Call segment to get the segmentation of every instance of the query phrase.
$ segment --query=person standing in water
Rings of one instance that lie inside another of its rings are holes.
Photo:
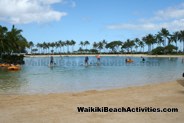
[[[143,62],[145,62],[144,56],[143,58],[141,55],[142,61]]]
[[[50,58],[50,65],[53,65],[54,63],[54,59],[52,55]]]
[[[100,56],[99,54],[96,56],[97,60],[97,64],[101,63],[100,62]]]
[[[88,65],[88,61],[89,59],[87,55],[85,58],[85,63],[86,67]]]

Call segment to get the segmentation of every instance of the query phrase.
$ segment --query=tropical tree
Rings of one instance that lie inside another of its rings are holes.
[[[81,46],[81,49],[83,49],[84,43],[82,40],[79,45]]]
[[[169,44],[174,43],[176,44],[176,48],[177,46],[177,42],[179,39],[179,32],[174,32],[170,37],[168,41],[169,41]],[[178,49],[178,48],[177,47],[177,49]]]
[[[65,43],[62,41],[60,40],[58,41],[60,49],[60,54],[62,51],[62,46],[63,48],[63,53],[64,51],[64,47]]]
[[[132,51],[132,49],[135,44],[133,40],[127,39],[127,41],[123,43],[122,47],[120,48],[125,49],[127,50],[128,53],[131,49],[131,53]]]
[[[93,44],[93,48],[96,49],[97,49],[98,45],[95,41]]]
[[[87,50],[87,46],[90,45],[89,41],[85,41],[84,43],[84,47],[85,45]]]
[[[98,48],[100,53],[101,53],[101,49],[102,50],[104,46],[103,42],[98,42],[97,45],[98,45],[97,48]]]
[[[58,51],[58,49],[60,46],[59,42],[55,42],[56,52],[60,53]]]
[[[0,54],[6,51],[10,45],[9,46],[9,41],[8,43],[6,38],[8,29],[7,28],[0,25]]]
[[[18,29],[17,30],[13,24],[11,31],[7,32],[7,42],[11,43],[10,44],[8,48],[9,51],[12,52],[25,52],[25,48],[28,47],[28,43],[26,39],[21,35],[22,30]]]
[[[105,46],[107,45],[107,41],[105,40],[103,40],[102,43],[103,43],[103,47],[104,49],[105,50]],[[104,51],[104,52],[105,52],[105,51]]]
[[[42,44],[41,43],[38,43],[36,45],[37,48],[40,49],[40,54],[42,49]],[[32,49],[31,49],[31,54],[32,54]],[[29,42],[30,43],[30,42]],[[29,44],[30,45],[30,44]]]
[[[144,51],[144,46],[145,46],[144,42],[140,40],[139,45],[138,43],[139,47],[141,47],[143,53]],[[140,49],[140,51],[141,51],[141,50]]]
[[[180,33],[181,32],[177,31],[175,32],[174,32],[172,36],[173,36],[173,40],[172,38],[173,42],[175,42],[176,44],[176,48],[177,46],[177,41],[178,43]]]
[[[172,53],[173,51],[177,51],[177,47],[173,45],[170,44],[168,45],[164,48],[164,52],[167,53]]]
[[[65,44],[66,44],[67,48],[67,53],[69,53],[69,51],[70,41],[68,39]]]
[[[156,43],[157,41],[157,46],[161,46],[161,43],[164,47],[164,41],[161,35],[160,34],[156,34],[155,37]]]
[[[122,46],[122,42],[120,41],[113,41],[109,43],[105,46],[108,50],[108,48],[112,50],[111,51],[115,53],[116,52],[118,51],[120,46]]]
[[[43,50],[47,50],[45,51],[47,52],[43,51],[45,52],[43,53],[48,53],[49,49],[49,47],[50,43],[43,42],[42,46],[43,44]]]
[[[134,41],[134,45],[137,53],[137,50],[139,46],[140,39],[139,38],[135,38]]]
[[[74,52],[74,47],[76,43],[74,40],[71,40],[70,45],[71,43],[72,48],[72,52]]]
[[[51,49],[52,47],[51,53],[55,52],[54,51],[55,43],[53,41],[50,45]]]
[[[142,39],[145,43],[146,44],[148,45],[148,52],[152,51],[151,50],[151,47],[156,41],[155,37],[151,34],[148,34],[148,35],[142,38]]]
[[[166,45],[166,40],[169,39],[170,34],[168,30],[166,28],[162,28],[159,33],[158,31],[158,34],[164,38],[164,43],[163,43],[165,47]]]
[[[31,50],[31,55],[32,53],[32,49],[34,46],[34,44],[31,40],[28,44],[28,46]]]
[[[184,30],[181,30],[179,33],[179,38],[180,42],[183,42],[183,53],[184,51]]]

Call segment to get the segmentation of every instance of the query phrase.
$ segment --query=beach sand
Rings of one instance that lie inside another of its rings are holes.
[[[45,95],[41,94],[31,95],[0,95],[0,123],[184,123],[184,88],[176,82],[168,82],[165,83],[133,87],[101,91],[97,91],[93,90],[79,93],[50,94]],[[77,112],[77,106],[82,106],[86,107],[93,106],[105,107],[103,106],[114,107],[144,107],[167,108],[178,108],[179,112],[171,113],[172,112],[163,113],[129,113],[131,112],[115,113],[81,113]]]
[[[118,56],[133,57],[142,57],[140,56],[145,57],[153,57],[156,58],[154,57],[163,58],[183,58],[184,56],[184,55],[154,55],[140,54],[100,54],[100,56]],[[80,54],[76,55],[78,54],[74,55],[76,54],[69,55],[71,54],[65,55],[67,54],[63,55],[53,55],[51,56],[58,57],[62,57],[60,56],[65,57],[63,56],[72,57],[89,56],[95,56],[98,54],[81,54],[83,55]],[[52,55],[25,55],[25,57],[49,57]]]

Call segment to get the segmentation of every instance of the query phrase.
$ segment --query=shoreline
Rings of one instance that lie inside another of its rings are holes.
[[[74,91],[68,92],[70,91],[63,92],[59,92],[43,93],[0,93],[0,96],[5,96],[3,95],[10,96],[14,96],[12,95],[19,96],[33,96],[42,95],[42,96],[46,95],[50,95],[54,94],[58,95],[56,94],[63,95],[72,95],[85,93],[92,92],[97,92],[101,93],[99,92],[113,91],[126,89],[131,88],[137,88],[149,86],[159,85],[168,83],[177,82],[175,83],[180,84],[176,81],[178,80],[174,81],[160,82],[158,82],[151,83],[145,84],[136,85],[121,87],[114,88],[98,89],[85,90],[81,91]],[[180,80],[182,80],[181,78]]]
[[[184,55],[154,55],[140,54],[101,54],[99,55],[103,57],[104,56],[116,56],[131,57],[142,57],[140,56],[145,57],[149,57],[158,58],[156,57],[161,58],[184,58]],[[53,55],[51,56],[58,57],[77,57],[80,56],[78,57],[83,56],[95,56],[98,54],[79,54],[81,55],[75,54],[66,54],[64,55]],[[49,57],[52,55],[25,55],[25,57]]]
[[[33,123],[44,122],[48,123],[53,122],[59,122],[63,123],[68,122],[78,122],[82,123],[101,122],[111,123],[114,122],[132,122],[141,123],[149,121],[151,123],[171,123],[175,122],[179,123],[184,121],[184,109],[183,105],[184,99],[184,88],[175,81],[174,82],[170,82],[151,84],[140,86],[131,87],[116,89],[98,91],[94,90],[82,92],[74,93],[54,93],[43,95],[44,94],[26,95],[0,95],[0,122],[13,123]],[[171,108],[178,108],[180,112],[170,113],[172,112],[163,113],[147,113],[143,112],[135,113],[128,112],[122,113],[112,113],[108,112],[100,113],[78,113],[76,108],[79,106],[89,107],[101,107],[105,106],[110,107],[140,107]]]

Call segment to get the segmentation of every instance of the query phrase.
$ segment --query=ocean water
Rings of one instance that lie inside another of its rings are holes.
[[[78,57],[75,56],[71,57],[54,57],[54,61],[57,65],[53,67],[48,67],[50,57],[38,58],[25,58],[25,63],[20,71],[9,71],[3,68],[0,68],[0,94],[36,94],[45,93],[43,94],[51,93],[78,92],[92,90],[101,90],[119,88],[149,84],[154,83],[159,83],[163,82],[172,81],[182,77],[182,73],[184,72],[184,64],[181,63],[181,58],[145,58],[146,61],[143,64],[140,57],[131,57],[134,62],[132,63],[125,63],[125,57],[119,56],[107,56],[101,57],[100,64],[97,64],[97,61],[95,57],[89,57],[89,66],[84,65],[84,57]]]

